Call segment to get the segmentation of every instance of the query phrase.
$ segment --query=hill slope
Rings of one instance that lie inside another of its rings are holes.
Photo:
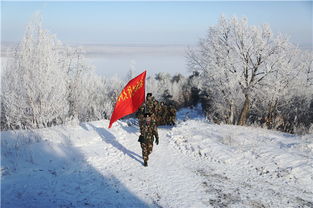
[[[160,145],[154,145],[154,149],[149,161],[149,167],[142,167],[141,149],[137,141],[139,133],[138,127],[121,121],[117,122],[111,129],[107,129],[108,121],[101,121],[43,129],[32,131],[1,132],[1,185],[2,207],[190,207],[313,207],[313,135],[308,135],[300,137],[261,129],[243,127],[212,124],[201,118],[193,118],[195,114],[187,109],[179,114],[180,121],[176,127],[159,127]]]

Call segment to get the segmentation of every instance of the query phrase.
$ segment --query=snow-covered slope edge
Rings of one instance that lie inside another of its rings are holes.
[[[260,129],[243,127],[212,124],[188,111],[188,116],[179,115],[180,121],[176,127],[159,127],[160,145],[155,146],[149,161],[149,168],[142,167],[141,150],[137,141],[139,132],[137,126],[128,126],[126,122],[117,122],[111,129],[107,129],[108,121],[93,122],[70,126],[62,126],[32,131],[1,132],[1,207],[197,207],[313,207],[312,148],[312,134],[301,137]]]
[[[229,166],[230,170],[234,176],[240,177],[244,176],[252,176],[247,172],[256,171],[260,177],[266,178],[295,186],[298,186],[308,192],[312,192],[313,188],[313,135],[309,135],[299,136],[256,128],[227,125],[216,125],[204,120],[189,120],[180,124],[169,132],[170,141],[178,149],[185,153],[189,153],[197,157],[201,157]],[[246,174],[241,172],[242,171],[246,172]]]

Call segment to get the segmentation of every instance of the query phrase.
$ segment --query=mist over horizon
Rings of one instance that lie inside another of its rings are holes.
[[[155,44],[125,44],[121,45],[115,44],[70,44],[70,46],[80,47],[84,52],[85,57],[89,63],[93,66],[96,73],[102,76],[124,78],[128,71],[131,70],[135,74],[140,73],[146,69],[148,72],[148,76],[150,76],[160,72],[168,73],[172,75],[179,73],[186,76],[188,71],[187,68],[185,58],[186,51],[188,47],[196,47],[194,46],[185,45]],[[6,57],[8,57],[17,45],[17,43],[9,43],[7,42],[1,46],[1,56],[4,62]]]
[[[186,51],[189,47],[193,48],[198,46],[194,45],[182,44],[163,44],[131,43],[119,44],[111,43],[113,44],[101,43],[75,43],[69,44],[65,43],[63,44],[75,47],[80,47],[84,52],[85,57],[98,75],[110,77],[124,78],[130,69],[134,74],[138,74],[145,70],[148,70],[148,76],[150,76],[160,72],[167,73],[174,75],[179,73],[187,77],[189,73],[186,63]],[[1,56],[2,62],[5,62],[7,57],[13,52],[18,42],[1,42]],[[307,48],[298,46],[305,50],[313,50],[312,46],[308,45]]]

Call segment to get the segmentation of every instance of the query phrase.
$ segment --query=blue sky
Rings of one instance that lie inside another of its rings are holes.
[[[18,41],[22,38],[26,25],[36,11],[42,12],[44,25],[50,32],[57,35],[57,38],[66,43],[93,43],[116,44],[180,44],[187,45],[196,44],[201,37],[204,37],[208,27],[215,24],[222,13],[227,17],[235,15],[239,17],[247,17],[251,25],[259,25],[265,23],[269,24],[274,32],[280,32],[289,35],[292,42],[308,48],[312,48],[312,17],[312,1],[283,2],[281,1],[277,2],[269,1],[265,2],[245,1],[239,2],[233,1],[229,2],[225,1],[219,2],[103,2],[57,2],[2,2],[1,9],[1,31],[2,41]]]

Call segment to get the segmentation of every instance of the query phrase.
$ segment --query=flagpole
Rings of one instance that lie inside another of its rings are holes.
[[[146,96],[147,98],[146,94],[148,93],[145,92],[144,102],[145,110],[145,115],[146,113]],[[143,89],[146,89],[146,87],[144,85],[145,88]],[[146,83],[145,82],[145,84],[146,84]]]
[[[146,94],[147,94],[145,91],[144,103],[145,109],[144,122],[144,126],[146,126],[146,117],[145,119],[146,113],[146,96],[147,98]],[[145,140],[146,138],[146,133],[144,130],[144,136],[143,134]],[[145,87],[144,89],[146,89]]]

